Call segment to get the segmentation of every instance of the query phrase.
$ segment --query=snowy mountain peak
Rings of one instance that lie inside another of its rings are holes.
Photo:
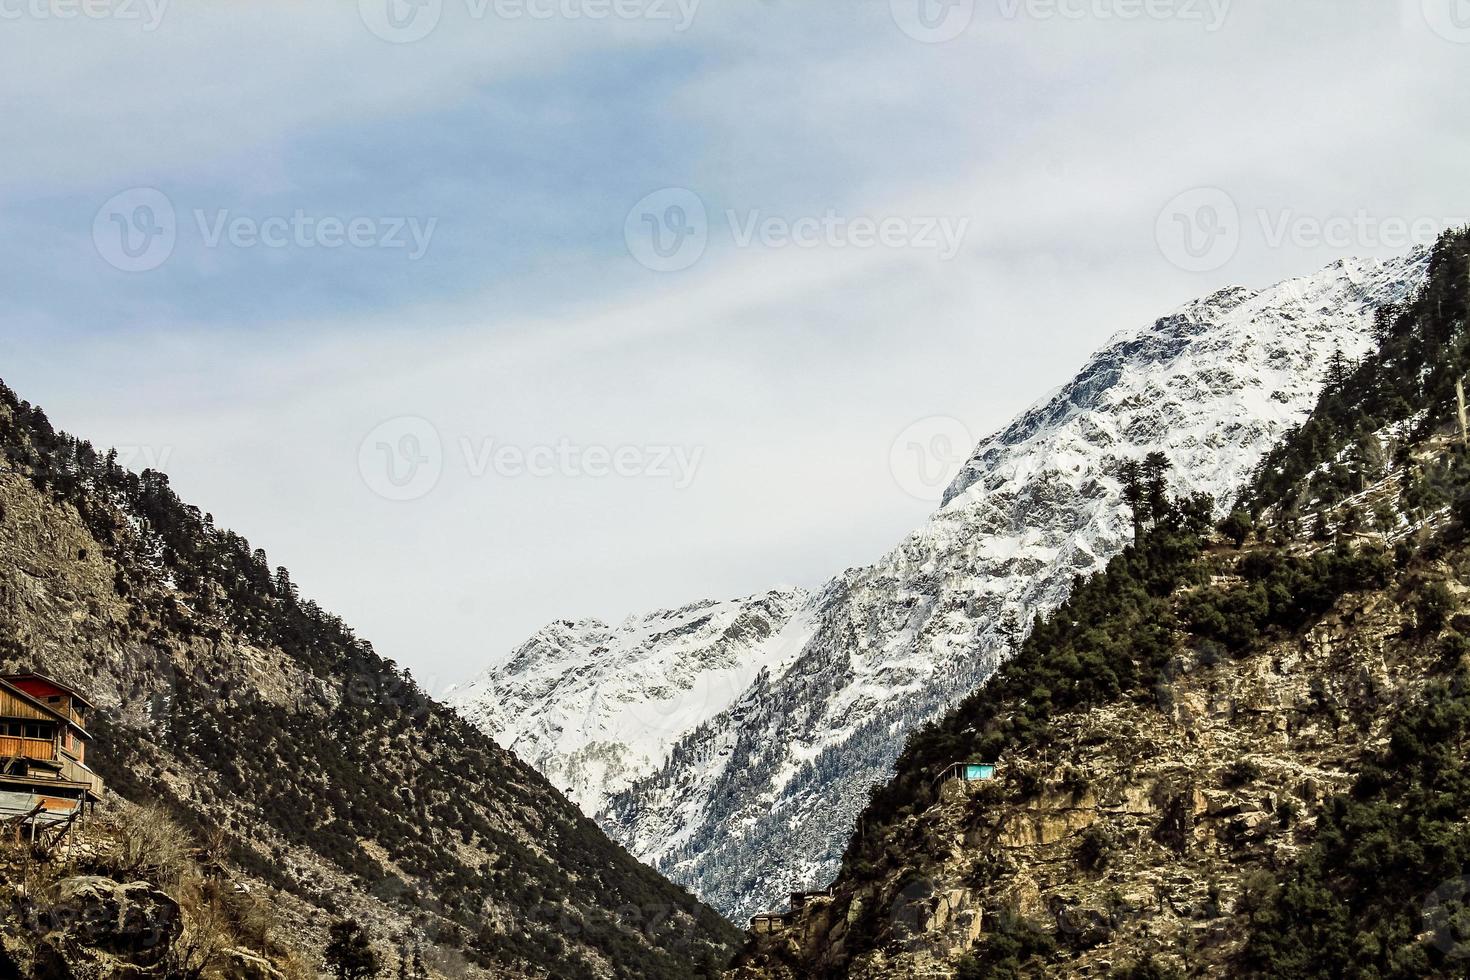
[[[1313,406],[1334,350],[1354,359],[1367,352],[1375,311],[1410,296],[1425,278],[1429,256],[1421,251],[1393,261],[1344,260],[1311,276],[1259,290],[1233,286],[1187,304],[1140,330],[1114,338],[1069,382],[978,445],[931,519],[871,566],[845,571],[809,597],[793,590],[632,619],[611,633],[564,638],[580,644],[581,659],[560,649],[553,668],[492,671],[460,705],[502,742],[575,789],[578,800],[625,846],[736,919],[777,904],[782,893],[827,883],[834,874],[869,785],[886,779],[906,735],[985,681],[1027,623],[1061,603],[1075,576],[1092,574],[1124,546],[1132,530],[1117,477],[1121,463],[1158,451],[1167,455],[1180,490],[1210,494],[1223,510],[1266,450]]]
[[[662,763],[677,740],[730,705],[762,670],[778,664],[798,648],[783,632],[809,597],[799,588],[782,588],[736,600],[705,600],[626,619],[614,628],[596,619],[562,620],[549,624],[516,649],[504,664],[489,669],[473,682],[448,694],[446,700],[500,743],[543,771],[588,813],[596,813],[607,796],[621,790]]]

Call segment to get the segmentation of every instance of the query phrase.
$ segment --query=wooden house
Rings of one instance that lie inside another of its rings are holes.
[[[93,706],[75,690],[39,673],[0,675],[0,821],[19,820],[42,826],[63,822],[83,812],[87,806],[101,800],[103,783],[86,764],[86,747],[91,738],[86,727]]]

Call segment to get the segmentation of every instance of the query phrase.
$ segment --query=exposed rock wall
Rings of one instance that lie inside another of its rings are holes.
[[[1055,718],[1047,751],[1003,759],[996,781],[945,784],[935,805],[908,815],[889,829],[886,866],[872,881],[838,886],[834,900],[794,915],[788,929],[754,940],[733,979],[849,976],[855,980],[908,976],[951,977],[975,944],[1023,925],[1039,930],[1062,951],[1045,969],[1048,976],[1100,977],[1151,958],[1192,975],[1227,974],[1247,935],[1243,898],[1260,876],[1277,877],[1314,840],[1317,806],[1350,787],[1365,755],[1384,748],[1396,709],[1413,700],[1434,672],[1438,648],[1416,631],[1414,614],[1397,583],[1388,589],[1345,596],[1326,617],[1299,635],[1270,642],[1236,660],[1204,644],[1181,643],[1170,678],[1154,695]],[[1467,583],[1464,553],[1435,569],[1462,591]],[[1219,547],[1214,559],[1231,560],[1234,549]]]

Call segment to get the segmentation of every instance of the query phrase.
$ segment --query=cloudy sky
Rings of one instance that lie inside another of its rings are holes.
[[[0,286],[0,377],[67,429],[169,473],[177,490],[289,567],[299,585],[435,688],[474,673],[550,619],[603,617],[821,580],[890,548],[934,506],[930,498],[968,446],[1067,377],[1108,337],[1226,284],[1264,285],[1354,254],[1391,254],[1468,213],[1470,3],[1454,0],[846,0],[389,0],[172,4],[152,0],[0,0]]]

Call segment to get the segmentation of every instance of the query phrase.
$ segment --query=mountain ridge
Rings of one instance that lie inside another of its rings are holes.
[[[320,951],[330,921],[345,914],[361,921],[376,944],[420,947],[435,973],[466,977],[685,978],[715,973],[734,934],[726,922],[615,845],[541,776],[425,693],[410,675],[380,657],[341,620],[301,597],[285,568],[271,568],[264,553],[175,495],[161,473],[127,471],[110,454],[54,429],[43,411],[0,387],[0,629],[0,668],[39,670],[82,689],[95,704],[89,760],[112,792],[135,803],[158,803],[198,839],[220,841],[218,858],[278,910],[297,948]]]
[[[1057,606],[1075,578],[1097,571],[1130,539],[1131,527],[1112,510],[1121,493],[1120,467],[1153,451],[1165,452],[1187,491],[1207,492],[1222,508],[1275,438],[1311,410],[1333,349],[1352,359],[1366,353],[1376,310],[1406,297],[1422,281],[1429,255],[1422,250],[1391,261],[1341,260],[1316,273],[1261,289],[1232,286],[1185,304],[1141,330],[1120,334],[1088,360],[1076,377],[977,446],[928,522],[872,565],[845,570],[813,593],[805,612],[813,630],[784,671],[761,670],[738,699],[680,739],[659,769],[609,799],[598,821],[634,852],[738,919],[778,904],[784,893],[824,884],[834,873],[869,784],[884,780],[905,735],[981,684],[1035,616]]]
[[[1019,653],[952,711],[911,735],[892,777],[872,794],[830,894],[794,906],[749,943],[731,979],[1054,976],[1150,980],[1196,976],[1443,978],[1464,976],[1466,872],[1470,867],[1466,757],[1470,741],[1470,584],[1470,460],[1455,418],[1458,382],[1470,367],[1470,230],[1440,241],[1421,289],[1374,319],[1374,352],[1355,365],[1336,358],[1308,419],[1286,431],[1257,464],[1236,508],[1214,529],[1206,499],[1165,493],[1163,470],[1129,493],[1133,540],[1101,573],[1078,585],[1057,613],[1038,621]],[[955,760],[996,762],[989,779],[944,779]]]

